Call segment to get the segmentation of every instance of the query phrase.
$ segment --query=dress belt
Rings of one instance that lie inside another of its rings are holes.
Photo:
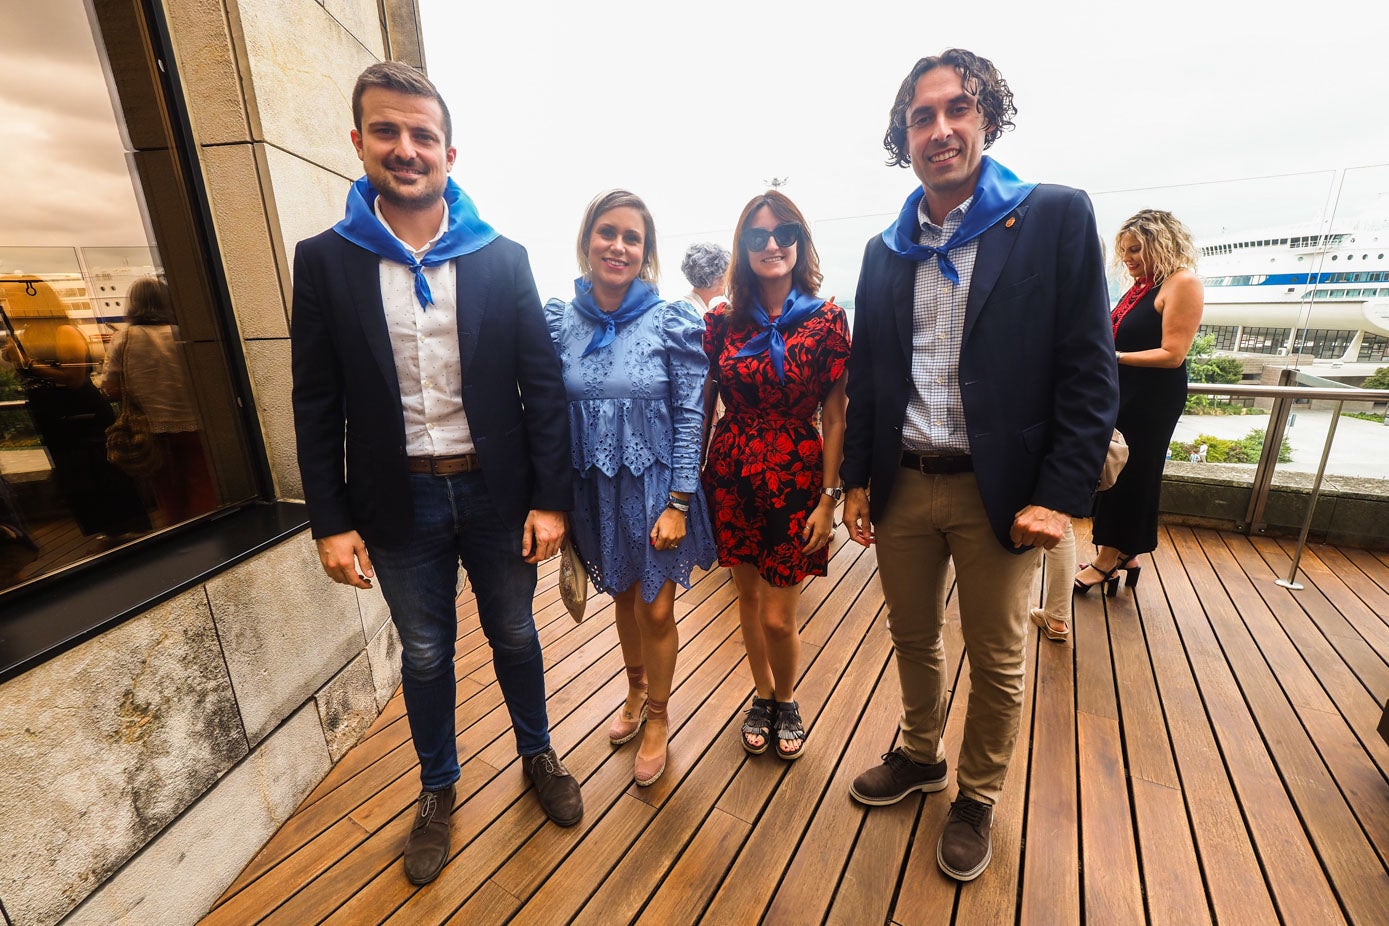
[[[413,456],[407,458],[407,468],[411,474],[430,474],[438,476],[445,476],[482,470],[477,453],[444,456]]]
[[[943,455],[923,455],[903,450],[900,463],[901,467],[913,469],[925,475],[951,475],[972,472],[974,468],[971,455],[965,454]]]

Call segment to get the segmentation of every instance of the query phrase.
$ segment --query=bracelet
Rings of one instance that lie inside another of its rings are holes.
[[[1116,349],[1115,354],[1116,363],[1122,363],[1123,352]]]
[[[667,508],[672,509],[687,515],[690,511],[690,503],[687,501],[681,501],[673,497],[668,500]]]

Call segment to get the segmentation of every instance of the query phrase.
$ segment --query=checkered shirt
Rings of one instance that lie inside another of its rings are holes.
[[[936,257],[918,262],[913,291],[912,366],[913,389],[907,406],[903,430],[903,449],[922,454],[969,454],[970,448],[958,378],[958,364],[961,348],[967,298],[978,248],[978,238],[951,251],[949,255],[960,275],[958,286],[943,276]],[[918,243],[936,246],[943,244],[959,227],[973,200],[972,196],[949,213],[940,227],[931,222],[924,197],[917,213],[922,228]]]

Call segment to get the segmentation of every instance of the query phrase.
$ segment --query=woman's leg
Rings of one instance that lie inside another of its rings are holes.
[[[770,588],[761,578],[755,566],[746,563],[733,566],[732,571],[738,594],[739,619],[750,671],[753,677],[758,697],[768,699],[775,698],[775,685],[761,613],[763,590]]]
[[[781,588],[770,586],[758,573],[755,566],[740,564],[732,568],[739,593],[739,615],[748,660],[759,698],[788,702],[795,700],[795,684],[799,667],[799,639],[796,621],[796,612],[799,596],[799,585]],[[747,734],[748,745],[756,749],[762,745],[763,739],[755,734]],[[800,746],[800,741],[786,741],[787,751],[793,751]]]
[[[641,709],[647,698],[647,683],[644,678],[638,679],[638,673],[645,665],[643,649],[643,634],[636,615],[636,605],[640,599],[638,582],[622,592],[614,595],[615,622],[618,632],[624,665],[628,670],[628,691],[622,712],[624,717],[634,719],[641,717]]]
[[[1096,585],[1103,581],[1121,564],[1120,560],[1125,555],[1116,548],[1108,546],[1099,546],[1091,563],[1087,565],[1076,573],[1076,580],[1087,585]]]
[[[671,691],[678,648],[678,631],[674,616],[675,582],[666,581],[652,602],[646,603],[639,594],[634,594],[633,600],[637,625],[640,629],[642,656],[647,672],[649,713],[636,759],[638,781],[653,781],[663,767],[669,732],[666,707]],[[639,582],[627,591],[633,594],[639,589]]]

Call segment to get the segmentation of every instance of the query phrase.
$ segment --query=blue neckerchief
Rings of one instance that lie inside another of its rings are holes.
[[[638,318],[651,308],[662,302],[655,288],[640,279],[633,280],[616,311],[609,313],[600,308],[592,294],[592,282],[581,277],[574,281],[575,295],[572,305],[581,316],[595,323],[598,327],[584,352],[583,357],[609,345],[616,337],[617,327]]]
[[[783,310],[778,319],[772,321],[768,311],[754,295],[750,313],[753,320],[761,329],[735,356],[740,357],[754,356],[766,350],[769,354],[772,365],[780,381],[785,382],[784,368],[785,342],[782,332],[790,329],[818,310],[826,301],[815,296],[805,295],[793,287],[783,306]]]
[[[383,224],[375,214],[374,208],[377,192],[365,175],[354,182],[348,194],[345,218],[332,228],[340,236],[382,258],[408,266],[414,272],[414,290],[423,309],[434,301],[423,270],[478,250],[495,239],[499,234],[480,218],[472,201],[450,177],[447,181],[444,196],[448,211],[448,228],[422,260],[418,260]]]
[[[925,191],[920,186],[908,197],[895,223],[882,233],[882,239],[889,249],[904,258],[918,262],[937,256],[942,274],[957,286],[960,282],[959,273],[947,253],[977,238],[1012,211],[1030,194],[1037,184],[1020,181],[1011,171],[986,155],[982,160],[981,174],[971,204],[960,225],[944,245],[938,247],[915,243],[920,229],[919,206]]]

